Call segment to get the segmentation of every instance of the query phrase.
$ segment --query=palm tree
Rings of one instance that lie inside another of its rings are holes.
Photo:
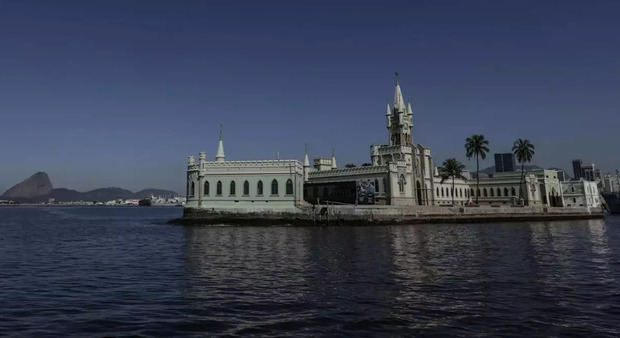
[[[479,158],[484,160],[486,157],[486,155],[489,151],[489,142],[485,139],[484,135],[475,134],[470,137],[466,139],[465,145],[467,158],[470,159],[475,156],[476,160],[476,192],[479,192]],[[478,193],[475,193],[475,201],[478,205]]]
[[[524,183],[525,177],[525,166],[524,168],[526,162],[531,162],[532,158],[535,153],[534,149],[535,149],[534,145],[528,140],[519,138],[514,142],[512,150],[515,155],[516,155],[517,159],[521,164],[521,168],[520,193],[520,197],[523,198],[523,191],[522,187]]]
[[[455,179],[461,179],[465,180],[466,179],[462,174],[465,168],[465,166],[454,158],[452,158],[444,161],[442,165],[439,169],[439,173],[441,177],[441,183],[448,179],[452,179],[452,187],[451,191],[452,201],[452,206],[454,206],[455,184]]]

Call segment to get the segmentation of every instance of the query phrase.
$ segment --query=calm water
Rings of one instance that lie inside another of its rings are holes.
[[[0,334],[15,336],[115,336],[308,335],[392,336],[397,335],[436,336],[620,336],[620,218],[588,221],[459,225],[425,225],[382,227],[187,227],[164,224],[168,219],[180,216],[180,208],[44,208],[0,207]]]

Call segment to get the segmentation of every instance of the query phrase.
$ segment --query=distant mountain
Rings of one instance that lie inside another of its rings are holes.
[[[120,199],[141,199],[149,197],[152,195],[160,197],[174,197],[179,195],[176,192],[162,189],[145,189],[134,193],[129,190],[116,187],[101,188],[85,192],[80,192],[75,190],[64,188],[58,188],[54,189],[50,180],[47,174],[43,172],[38,172],[29,178],[7,190],[0,198],[25,203],[30,203],[45,202],[52,198],[56,201],[60,202],[83,201],[103,202]]]
[[[49,195],[52,191],[53,187],[51,181],[45,172],[37,172],[32,176],[8,189],[4,194],[0,196],[0,199],[17,200],[25,200],[23,201],[35,200]]]

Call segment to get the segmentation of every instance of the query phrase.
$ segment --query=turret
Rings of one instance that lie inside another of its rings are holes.
[[[222,128],[220,128],[220,134],[218,147],[216,155],[216,162],[224,162],[225,160],[225,156],[223,142],[222,132]]]
[[[192,155],[191,154],[188,158],[188,165],[192,165],[195,164],[195,157]]]
[[[336,157],[335,153],[335,149],[333,149],[332,154],[332,158],[331,163],[332,169],[337,169]]]
[[[304,180],[304,181],[308,181],[309,177],[310,165],[309,158],[307,150],[307,145],[305,148],[305,154],[303,166]]]

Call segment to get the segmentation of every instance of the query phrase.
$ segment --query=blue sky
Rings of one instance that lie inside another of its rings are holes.
[[[470,134],[481,133],[490,139],[492,152],[508,152],[515,138],[529,138],[536,146],[535,163],[545,167],[569,167],[572,158],[581,158],[608,171],[620,168],[619,132],[620,118],[620,2],[616,1],[372,1],[252,2],[164,1],[0,1],[0,191],[40,170],[48,172],[56,186],[83,190],[106,186],[119,186],[135,190],[150,187],[183,190],[186,156],[204,150],[212,160],[217,147],[219,123],[223,124],[226,153],[229,159],[260,159],[280,157],[302,159],[304,143],[308,143],[311,157],[329,154],[334,145],[340,164],[367,162],[370,143],[386,143],[385,106],[393,96],[394,71],[399,72],[405,98],[412,100],[414,112],[414,141],[430,147],[436,163],[453,156],[473,168],[474,162],[465,160],[463,142]]]

